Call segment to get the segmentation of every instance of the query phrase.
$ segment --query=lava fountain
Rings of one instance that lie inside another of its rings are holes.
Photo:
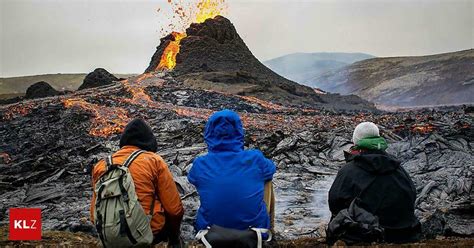
[[[160,62],[157,69],[160,70],[173,70],[176,65],[176,57],[179,52],[180,48],[180,40],[186,37],[186,33],[172,32],[173,40],[169,41],[168,45],[163,52]]]
[[[173,3],[169,0],[167,1],[172,4],[173,12],[181,21],[179,22],[184,26],[183,29],[193,23],[201,23],[210,18],[213,18],[226,12],[227,6],[224,0],[201,0],[196,3],[186,6],[180,2]],[[184,32],[179,32],[173,31],[171,34],[173,38],[164,50],[161,56],[160,62],[156,69],[160,71],[165,70],[173,70],[176,65],[176,57],[180,49],[180,42],[188,35]]]

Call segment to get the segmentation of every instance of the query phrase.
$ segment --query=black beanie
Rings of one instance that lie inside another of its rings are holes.
[[[157,147],[157,143],[156,138],[153,133],[151,129],[146,122],[140,119],[135,119],[128,123],[121,137],[119,146],[121,147],[129,145],[138,147],[143,150],[154,152],[156,152],[158,148]]]

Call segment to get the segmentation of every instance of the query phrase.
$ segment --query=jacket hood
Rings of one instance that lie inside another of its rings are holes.
[[[400,162],[390,155],[383,151],[374,150],[370,150],[359,155],[355,155],[353,158],[354,164],[364,170],[374,174],[385,174],[390,173],[396,170],[400,166]]]
[[[157,151],[157,143],[156,138],[153,133],[151,129],[146,122],[140,119],[135,119],[128,123],[121,137],[119,146],[121,147],[129,145],[134,146],[146,151],[155,152]]]
[[[374,137],[369,137],[358,140],[358,141],[355,146],[355,149],[359,149],[376,150],[381,150],[383,151],[387,149],[388,147],[386,140],[382,137],[378,136],[372,136]]]
[[[213,152],[232,151],[236,152],[244,150],[244,132],[240,118],[237,113],[229,110],[223,110],[215,113],[210,117],[206,125],[205,129],[204,138],[207,144],[209,152]]]

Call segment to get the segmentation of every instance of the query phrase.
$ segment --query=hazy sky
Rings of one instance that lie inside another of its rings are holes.
[[[256,57],[262,61],[294,52],[361,52],[379,56],[420,55],[439,53],[474,48],[474,0],[426,0],[422,1],[408,0],[399,1],[391,0],[368,0],[272,1],[268,0],[248,1],[227,0],[229,6],[227,16],[233,22],[241,36]],[[1,56],[0,73],[2,77],[51,73],[89,72],[98,67],[103,67],[114,73],[136,73],[144,71],[161,37],[160,29],[168,25],[171,8],[167,1],[73,0],[0,0],[1,16]]]

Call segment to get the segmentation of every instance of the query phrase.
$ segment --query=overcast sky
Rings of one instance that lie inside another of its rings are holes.
[[[299,52],[361,52],[380,56],[425,55],[474,48],[474,0],[402,0],[368,0],[272,1],[268,0],[244,1],[228,0],[228,12],[226,16],[233,22],[241,36],[256,57],[262,61],[290,53]],[[0,69],[1,77],[55,73],[89,72],[98,67],[103,67],[114,73],[141,73],[146,68],[161,36],[160,30],[168,27],[171,8],[167,1],[71,0],[1,0],[1,60]]]

